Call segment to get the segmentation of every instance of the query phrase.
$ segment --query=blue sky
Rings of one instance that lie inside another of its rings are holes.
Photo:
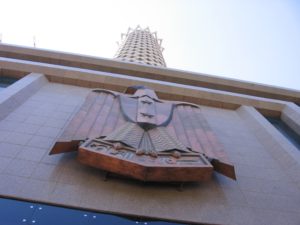
[[[294,0],[172,0],[112,0],[108,1],[92,0],[79,1],[55,0],[50,1],[36,0],[0,0],[1,11],[0,16],[0,31],[4,43],[32,46],[35,35],[37,47],[78,53],[110,58],[114,56],[121,32],[125,32],[129,26],[134,27],[139,24],[143,27],[149,26],[151,30],[158,32],[158,36],[163,39],[164,55],[168,67],[256,82],[296,89],[300,90],[300,1]]]

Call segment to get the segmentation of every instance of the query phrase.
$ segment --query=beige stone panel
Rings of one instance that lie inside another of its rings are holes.
[[[0,119],[2,119],[9,115],[9,113],[10,113],[25,101],[33,94],[38,90],[46,83],[48,82],[46,78],[41,74],[32,73],[28,75],[19,80],[13,84],[1,91],[0,96]]]
[[[248,125],[253,131],[259,140],[266,148],[272,155],[272,156],[278,163],[283,170],[285,175],[290,177],[291,180],[300,187],[300,154],[297,148],[292,144],[271,124],[259,113],[255,109],[250,107],[243,106],[239,108],[238,112]],[[276,175],[279,176],[279,174]]]

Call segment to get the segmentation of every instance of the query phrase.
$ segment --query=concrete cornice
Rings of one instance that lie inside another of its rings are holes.
[[[4,44],[0,44],[0,56],[9,58],[26,60],[73,67],[85,69],[123,74],[136,77],[152,79],[187,85],[225,91],[242,94],[294,102],[300,105],[300,91],[255,83],[226,78],[199,73],[195,73],[167,68],[157,67],[142,65],[117,61],[115,60],[76,54],[32,48]]]
[[[154,89],[162,99],[164,99],[191,102],[197,104],[217,107],[229,109],[235,109],[242,105],[247,105],[252,106],[268,114],[279,115],[287,102],[282,101],[246,95],[211,89],[163,81],[159,81],[151,79],[134,77],[113,73],[103,72],[66,66],[56,65],[45,63],[35,62],[24,60],[0,57],[0,67],[3,70],[15,70],[23,73],[40,73],[46,75],[49,81],[92,88],[103,88],[118,91],[124,91],[128,86],[137,85],[144,85]]]

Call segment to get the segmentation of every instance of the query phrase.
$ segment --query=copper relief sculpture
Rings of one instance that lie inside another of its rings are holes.
[[[128,88],[125,94],[106,90],[95,90],[90,93],[82,106],[72,119],[49,154],[54,154],[78,150],[78,159],[81,163],[110,172],[144,181],[175,182],[206,181],[210,178],[214,170],[235,180],[235,173],[233,165],[229,162],[226,155],[204,117],[199,106],[184,102],[168,101],[160,100],[154,91],[145,87],[136,86]]]

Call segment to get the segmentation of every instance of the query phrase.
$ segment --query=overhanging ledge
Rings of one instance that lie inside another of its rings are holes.
[[[190,102],[201,105],[205,105],[229,109],[235,109],[242,105],[249,105],[268,113],[280,113],[285,105],[285,102],[277,100],[263,98],[210,89],[161,81],[160,81],[117,74],[77,68],[29,61],[24,60],[12,59],[0,57],[0,66],[2,69],[13,70],[30,73],[32,72],[45,74],[50,81],[79,86],[94,88],[100,88],[109,89],[115,91],[124,91],[128,86],[139,85],[144,85],[156,90],[159,96],[163,99],[169,100],[184,101]]]
[[[256,83],[252,82],[248,82],[200,73],[191,72],[174,69],[160,67],[156,67],[131,63],[127,63],[115,60],[70,53],[41,49],[4,44],[0,44],[0,56],[9,58],[20,59],[65,66],[69,66],[78,68],[124,74],[136,77],[153,79],[170,82],[214,89],[249,95],[262,97],[294,102],[300,105],[300,91]]]

